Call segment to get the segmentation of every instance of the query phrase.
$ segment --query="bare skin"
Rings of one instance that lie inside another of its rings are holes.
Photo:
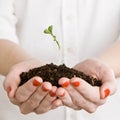
[[[116,81],[113,70],[108,67],[104,64],[99,61],[99,60],[94,59],[91,59],[84,61],[76,65],[75,68],[76,69],[81,71],[100,80],[102,80],[102,87],[92,86],[81,79],[76,77],[76,78],[69,79],[67,78],[62,78],[59,80],[59,84],[63,85],[64,88],[59,88],[56,93],[58,97],[59,96],[60,96],[62,90],[63,91],[65,92],[65,96],[61,97],[59,97],[63,102],[64,105],[71,107],[75,109],[83,109],[90,113],[91,113],[95,112],[98,107],[106,102],[108,96],[114,94],[116,90]],[[64,83],[67,82],[70,84],[66,87],[64,87]],[[107,93],[104,92],[107,91]],[[108,93],[109,92],[111,93]]]
[[[101,87],[93,87],[88,84],[81,79],[77,78],[67,79],[69,78],[61,78],[59,82],[63,87],[57,89],[56,87],[51,85],[50,83],[42,82],[42,79],[38,77],[33,78],[22,86],[18,88],[18,86],[20,82],[19,74],[23,71],[27,71],[27,70],[38,66],[43,65],[43,63],[33,58],[25,52],[22,48],[15,44],[11,42],[2,40],[4,41],[0,41],[0,46],[3,50],[0,51],[1,53],[1,60],[0,65],[2,66],[0,69],[1,74],[5,75],[6,77],[5,81],[4,82],[4,87],[7,92],[10,99],[12,103],[18,105],[20,109],[20,110],[23,114],[27,114],[31,112],[36,112],[34,113],[40,114],[44,113],[57,107],[63,105],[65,105],[73,109],[78,110],[83,109],[91,113],[95,111],[98,107],[99,106],[105,103],[108,96],[114,94],[116,90],[116,82],[115,77],[119,77],[120,75],[119,70],[120,72],[120,67],[118,65],[120,60],[120,56],[118,51],[120,51],[120,42],[114,45],[110,48],[107,50],[96,59],[92,58],[84,61],[80,63],[75,66],[75,69],[85,72],[87,74],[102,80],[103,83]],[[35,80],[36,81],[38,82],[37,86],[33,84]],[[51,92],[57,94],[51,96]],[[67,84],[69,85],[64,85],[65,82],[69,83]],[[117,58],[113,60],[112,58]]]
[[[42,80],[41,78],[36,76],[23,85],[24,86],[18,87],[18,86],[20,82],[20,78],[19,76],[21,72],[26,71],[35,67],[37,67],[43,65],[43,63],[33,58],[29,55],[18,45],[9,41],[5,40],[0,40],[0,46],[1,50],[0,53],[1,57],[0,64],[0,73],[5,76],[6,76],[4,83],[4,87],[7,92],[9,98],[12,103],[19,106],[20,110],[23,114],[27,114],[31,112],[36,112],[34,113],[40,114],[44,113],[52,109],[55,109],[56,107],[61,105],[63,103],[59,100],[55,100],[57,96],[53,95],[53,93],[55,93],[57,88],[49,83],[47,82],[42,82]],[[56,103],[54,104],[56,105],[52,105],[52,102]],[[52,92],[52,96],[51,93],[51,91]],[[50,94],[48,94],[49,92]]]
[[[119,77],[120,77],[120,52],[119,54],[120,48],[120,40],[119,40],[111,46],[105,51],[102,54],[95,58],[88,59],[82,62],[77,64],[74,68],[83,72],[100,80],[102,80],[103,85],[99,88],[100,87],[93,87],[88,84],[81,79],[77,78],[67,79],[69,78],[62,78],[59,80],[59,84],[63,85],[64,88],[59,88],[56,92],[57,96],[62,100],[63,104],[74,109],[83,109],[90,113],[95,112],[98,107],[106,102],[108,96],[114,94],[117,88],[116,87],[116,78]],[[79,83],[79,85],[78,86],[74,86],[73,82],[74,83]],[[67,81],[69,85],[64,87],[64,83],[67,83]],[[60,98],[61,93],[65,93],[65,95],[61,97]]]

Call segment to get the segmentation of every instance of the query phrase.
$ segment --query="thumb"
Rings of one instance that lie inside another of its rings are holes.
[[[20,80],[18,79],[12,78],[14,79],[7,77],[6,78],[3,83],[4,88],[7,93],[7,94],[9,98],[13,98],[18,87]]]
[[[13,98],[15,94],[17,87],[15,84],[10,84],[6,89],[6,91],[8,95],[9,98]]]
[[[117,86],[115,77],[111,75],[112,76],[106,77],[105,76],[102,86],[100,88],[100,95],[101,99],[103,99],[109,96],[110,95],[114,94],[116,91]]]

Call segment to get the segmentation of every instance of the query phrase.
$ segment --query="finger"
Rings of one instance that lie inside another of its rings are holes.
[[[43,100],[51,90],[52,89],[52,85],[48,82],[46,82],[42,83],[42,85],[33,93],[35,94],[30,95],[32,96],[28,98],[28,100],[21,105],[20,109],[23,114],[27,114],[31,112],[40,105]]]
[[[59,80],[59,83],[63,88],[60,88],[58,89],[56,94],[57,94],[57,96],[61,99],[64,105],[68,106],[69,107],[75,108],[76,106],[74,105],[71,97],[69,93],[71,91],[71,86],[70,86],[70,83],[69,83],[70,79],[67,78],[66,77],[63,77]],[[72,89],[73,90],[73,95],[75,91]],[[63,89],[63,88],[65,88]]]
[[[78,107],[81,107],[74,104],[74,99],[77,98],[72,96],[77,94],[76,93],[78,94],[78,92],[71,86],[69,82],[71,80],[65,77],[64,77],[60,79],[59,82],[59,84],[64,88],[59,88],[56,93],[58,97],[62,100],[63,104],[74,109],[78,109]]]
[[[56,93],[56,94],[62,102],[62,104],[66,106],[76,110],[80,110],[81,108],[81,107],[75,104],[74,103],[74,98],[65,90],[63,89],[65,88],[58,88],[58,89]],[[72,94],[73,94],[76,92],[74,91]]]
[[[76,78],[72,78],[70,82],[71,84],[74,88],[75,89],[80,93],[78,94],[80,94],[87,100],[92,102],[96,104],[102,104],[106,101],[105,100],[101,100],[100,97],[99,87],[95,86],[94,87],[89,84],[80,78],[74,77]]]
[[[19,82],[20,82],[20,78],[16,78],[18,77],[11,75],[13,74],[8,74],[4,81],[3,85],[5,90],[6,90],[7,93],[9,98],[13,98],[17,88],[18,88]]]
[[[17,89],[17,84],[12,82],[13,83],[10,83],[8,87],[5,88],[6,91],[9,98],[12,99],[14,96]]]
[[[57,97],[55,93],[56,93],[57,87],[55,86],[53,86],[51,91],[50,91],[48,95],[47,93],[47,95],[44,99],[44,101],[43,99],[39,106],[35,109],[35,113],[39,114],[44,113],[50,110],[51,108],[52,110],[52,103]]]
[[[117,87],[115,86],[117,86],[115,76],[113,70],[110,69],[108,72],[108,70],[106,71],[102,71],[104,72],[104,76],[102,78],[102,86],[100,88],[100,93],[102,94],[100,94],[102,99],[103,99],[109,96],[110,95],[114,94],[116,90]]]
[[[109,96],[110,95],[114,94],[116,90],[117,86],[115,77],[111,74],[112,75],[107,75],[103,78],[104,80],[101,87],[100,88],[100,93],[102,94],[100,94],[102,99],[103,99]]]
[[[64,105],[66,105],[71,108],[76,110],[80,110],[83,109],[89,112],[90,113],[94,112],[96,110],[97,106],[98,105],[91,102],[86,99],[80,94],[78,90],[77,90],[72,86],[70,85],[64,89],[65,88],[59,88],[58,88],[56,93],[58,96],[62,101]],[[62,84],[65,79],[67,80],[69,78],[63,78],[58,81]],[[59,96],[63,93],[64,93],[65,92],[65,93],[65,95],[63,96]],[[68,90],[67,91],[66,93],[65,90],[65,89]],[[77,85],[76,83],[75,85]]]
[[[27,82],[18,88],[15,95],[15,99],[20,102],[23,102],[27,100],[37,89],[42,83],[42,79],[39,77],[35,77],[33,78],[32,78]]]
[[[59,98],[60,99],[61,99],[64,105],[71,106],[72,104],[72,100],[70,96],[66,90],[63,88],[61,87],[57,89],[56,94]]]
[[[50,109],[56,109],[58,107],[62,106],[63,104],[61,100],[59,99],[57,99],[53,101],[52,104],[52,108]]]
[[[76,94],[74,93],[76,92],[73,88],[69,83],[70,79],[69,79],[65,77],[64,77],[59,80],[59,84],[63,87],[64,87],[64,89],[62,88],[58,88],[57,92],[56,93],[58,97],[62,100],[63,104],[76,110],[79,109],[80,111],[81,107],[80,106],[76,106],[73,101],[74,98],[70,95],[72,94]]]

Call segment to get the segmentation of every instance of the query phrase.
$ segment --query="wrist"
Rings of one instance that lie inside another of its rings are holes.
[[[96,58],[98,59],[110,68],[112,69],[115,75],[115,77],[120,77],[120,68],[119,67],[120,65],[116,64],[117,63],[116,60],[114,60],[112,56],[109,56],[105,55],[107,56],[101,55]]]
[[[0,52],[2,56],[1,59],[0,63],[1,67],[0,70],[0,74],[4,75],[5,76],[6,76],[11,68],[11,67],[20,62],[24,61],[28,59],[31,59],[31,56],[20,46],[15,43],[12,42],[7,40],[1,40],[0,44],[2,51]]]

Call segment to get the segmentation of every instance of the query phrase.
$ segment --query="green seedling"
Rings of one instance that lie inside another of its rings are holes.
[[[49,34],[53,37],[53,41],[57,44],[59,51],[60,49],[60,45],[57,39],[56,38],[56,37],[53,33],[53,26],[51,25],[46,29],[44,31],[45,34]]]

